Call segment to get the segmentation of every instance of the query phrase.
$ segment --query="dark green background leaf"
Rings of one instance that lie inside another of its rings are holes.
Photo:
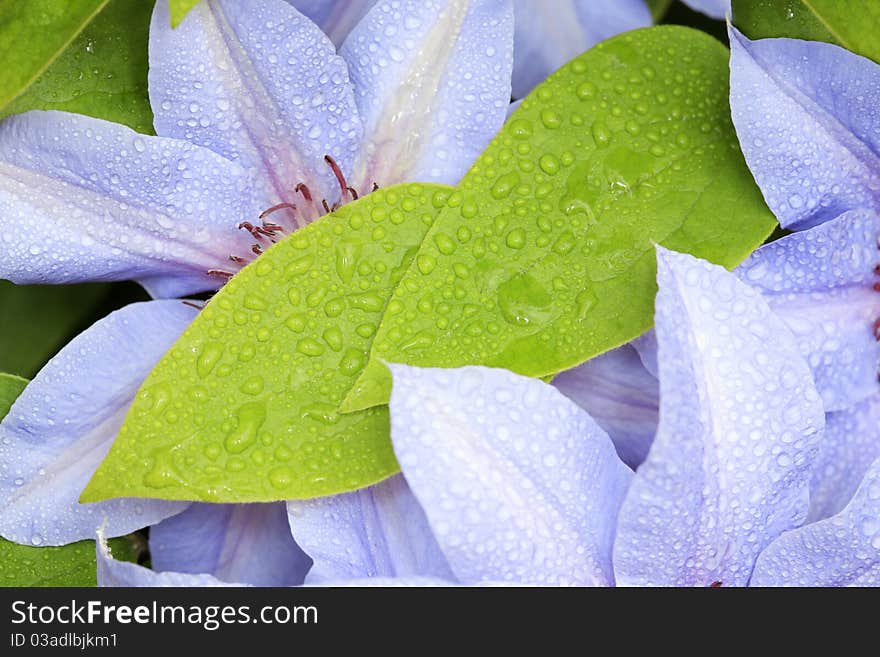
[[[856,53],[880,62],[880,3],[875,0],[732,0],[733,23],[751,39],[783,37],[829,42],[842,46]]]
[[[106,7],[88,24],[76,38],[23,93],[5,107],[0,106],[0,117],[36,109],[53,109],[79,113],[124,124],[143,133],[151,134],[153,116],[149,103],[147,85],[148,51],[148,31],[153,2],[149,0],[110,0]],[[40,39],[40,34],[30,34],[30,39]]]
[[[0,84],[0,110],[21,93],[47,68],[106,4],[108,0],[38,0],[10,1],[0,2]]]

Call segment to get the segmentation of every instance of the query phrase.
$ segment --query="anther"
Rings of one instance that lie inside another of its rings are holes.
[[[876,319],[873,325],[873,332],[874,336],[877,341],[880,341],[880,318]]]
[[[204,306],[187,300],[182,301],[183,304],[194,308],[200,311],[204,308]]]
[[[326,200],[327,199],[322,199],[322,204],[324,209],[327,214],[331,214],[331,209]]]
[[[880,292],[880,282],[876,282],[878,283],[874,283],[873,287],[874,291]]]
[[[262,255],[263,251],[263,250],[259,245],[255,244],[251,246],[251,250],[257,255]]]
[[[212,269],[207,272],[208,276],[213,276],[223,278],[228,280],[235,275],[231,272],[226,271],[218,269]]]
[[[353,200],[358,200],[359,196],[357,192],[353,187],[349,186],[347,188],[353,198]]]
[[[714,581],[710,586],[710,588],[721,588],[723,585],[721,581]]]
[[[350,189],[347,184],[345,177],[334,158],[329,155],[325,155],[324,158],[325,161],[331,169],[339,184],[341,193],[343,200],[348,194]]]
[[[245,265],[248,261],[244,258],[236,255],[229,255],[229,260],[237,264],[241,265]]]
[[[878,264],[874,267],[873,271],[875,275],[880,276],[880,264]]]
[[[311,203],[313,199],[310,191],[307,185],[303,183],[298,183],[295,189],[295,192],[300,193],[307,202]]]
[[[379,190],[380,187],[379,187],[378,183],[374,182],[373,181],[372,190],[370,191],[374,192],[378,190]]]

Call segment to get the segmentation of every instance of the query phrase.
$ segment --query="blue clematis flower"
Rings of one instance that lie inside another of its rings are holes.
[[[514,0],[515,16],[515,37],[512,97],[522,99],[536,85],[561,66],[597,43],[622,32],[652,25],[651,13],[643,0],[519,0]],[[322,27],[335,43],[342,44],[351,29],[376,0],[289,0],[292,4]]]
[[[880,363],[880,302],[878,268],[880,161],[875,153],[880,125],[875,106],[880,94],[880,66],[834,45],[787,39],[749,40],[731,27],[731,102],[733,117],[745,157],[767,201],[783,226],[796,232],[761,248],[735,271],[743,281],[761,290],[771,307],[794,334],[802,354],[808,361],[828,414],[829,439],[822,443],[822,472],[813,479],[810,519],[824,518],[840,511],[852,496],[870,464],[880,453],[877,425],[880,396],[877,374]],[[634,342],[649,369],[654,369],[656,347],[652,333]]]
[[[393,365],[392,440],[403,474],[371,488],[340,496],[288,503],[290,527],[298,544],[315,562],[305,581],[316,584],[363,583],[365,578],[415,584],[459,583],[469,585],[495,583],[603,585],[741,585],[764,581],[773,568],[759,570],[757,564],[772,564],[783,555],[791,560],[782,583],[811,583],[813,575],[843,581],[880,562],[880,550],[864,552],[865,540],[850,540],[836,531],[834,558],[824,562],[811,555],[808,567],[785,542],[808,516],[810,480],[817,461],[825,421],[821,400],[793,336],[759,293],[724,270],[689,256],[658,249],[657,331],[661,400],[657,435],[646,460],[634,474],[616,454],[609,437],[588,414],[549,385],[504,371],[478,367],[442,370]],[[861,519],[879,501],[858,493],[847,509],[831,521],[848,530],[851,517]],[[119,584],[158,583],[156,574],[143,569],[101,581]]]
[[[201,2],[175,31],[170,28],[166,1],[156,3],[150,34],[150,94],[158,137],[141,136],[120,125],[60,112],[32,112],[0,122],[0,241],[4,255],[0,276],[21,283],[60,283],[89,280],[138,279],[155,297],[175,296],[217,287],[264,246],[324,212],[324,207],[349,200],[360,189],[407,180],[456,181],[502,125],[509,100],[513,41],[512,6],[505,0],[377,3],[358,23],[337,55],[332,42],[310,21],[282,0],[258,0],[247,4],[225,0]],[[100,321],[71,343],[32,381],[0,426],[0,536],[23,544],[56,545],[92,537],[103,520],[108,537],[124,534],[181,512],[187,504],[132,499],[80,506],[77,497],[109,448],[139,385],[197,312],[179,301],[155,301],[128,307]],[[222,525],[214,535],[234,534],[245,522],[236,509],[208,517]],[[277,538],[277,516],[250,507],[253,523]],[[272,578],[290,584],[303,574],[267,566]],[[209,523],[196,506],[177,522]],[[257,218],[266,209],[274,210],[261,227]],[[248,580],[258,584],[268,578],[258,573]]]
[[[139,280],[155,297],[172,297],[215,288],[274,240],[377,184],[384,186],[407,180],[455,183],[502,125],[509,102],[514,18],[509,0],[379,2],[365,14],[341,47],[340,54],[318,27],[283,0],[230,1],[209,0],[199,3],[176,30],[170,29],[167,2],[156,2],[150,33],[149,90],[157,137],[142,136],[120,125],[67,113],[33,112],[5,120],[0,127],[0,220],[3,254],[0,276],[18,283],[65,283],[88,280]]]

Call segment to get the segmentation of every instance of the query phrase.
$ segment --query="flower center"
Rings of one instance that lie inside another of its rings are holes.
[[[232,254],[228,256],[231,266],[224,269],[210,269],[208,275],[227,281],[240,270],[252,262],[270,246],[289,234],[317,219],[336,210],[350,201],[356,200],[361,196],[356,189],[348,184],[342,171],[335,159],[329,155],[325,155],[324,161],[331,170],[340,187],[340,199],[331,206],[326,199],[317,200],[308,186],[301,182],[296,185],[292,194],[293,200],[280,202],[264,210],[258,217],[259,223],[244,221],[237,225],[239,229],[247,230],[254,239],[250,252],[243,254]],[[380,187],[374,182],[370,192],[375,191]]]

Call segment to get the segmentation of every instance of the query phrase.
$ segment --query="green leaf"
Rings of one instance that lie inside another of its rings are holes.
[[[193,8],[198,4],[199,0],[169,0],[170,18],[172,28],[176,28]]]
[[[842,46],[856,53],[880,62],[880,3],[875,1],[867,2],[863,0],[732,0],[733,22],[751,39],[784,37],[827,42]]]
[[[385,403],[390,395],[391,379],[385,361],[429,367],[452,367],[481,364],[540,378],[568,369],[634,338],[652,326],[656,282],[655,242],[733,268],[768,236],[776,223],[752,178],[741,154],[729,113],[728,52],[717,40],[689,28],[661,26],[624,34],[604,42],[566,65],[531,93],[463,179],[439,217],[389,303],[372,348],[370,362],[342,407],[343,413]]]
[[[627,34],[608,41],[564,67],[529,97],[455,190],[410,184],[376,192],[283,240],[232,279],[213,299],[146,380],[110,452],[81,497],[85,503],[120,496],[236,502],[265,501],[340,493],[379,481],[397,470],[388,435],[387,397],[389,380],[379,359],[445,367],[486,363],[545,378],[635,337],[651,325],[655,290],[655,242],[733,267],[765,240],[775,223],[744,163],[729,116],[727,50],[714,39],[688,28],[662,27]],[[339,404],[360,373],[371,348],[373,365],[360,392],[368,395],[364,411],[340,414]]]
[[[8,414],[9,410],[17,397],[21,394],[28,382],[26,379],[13,375],[5,373],[0,373],[0,421]]]
[[[102,300],[108,295],[111,286],[104,284],[88,284],[72,286],[18,286],[6,281],[0,281],[0,370],[26,376],[33,376],[65,342],[87,326],[90,319]]]
[[[674,0],[647,0],[647,4],[650,10],[655,23],[659,23],[667,13],[673,1]]]
[[[24,2],[3,2],[0,6],[0,60],[3,64],[0,80],[0,109],[4,108],[11,100],[21,94],[58,56],[76,37],[104,6],[108,0],[28,0]]]
[[[16,544],[0,538],[0,587],[51,586],[96,586],[95,541],[83,541],[61,547],[35,547]],[[6,416],[12,404],[27,384],[27,380],[0,372],[0,419]],[[132,561],[137,559],[137,539],[124,537],[111,541],[116,558]]]
[[[358,488],[378,481],[398,471],[390,441],[387,407],[354,414],[340,415],[336,408],[366,362],[372,339],[388,298],[452,188],[413,184],[381,189],[304,228],[278,243],[232,279],[209,303],[145,381],[105,461],[100,466],[80,499],[86,503],[120,495],[232,502],[261,501],[309,497]]]
[[[111,0],[63,51],[58,53],[42,74],[20,95],[0,109],[0,117],[36,109],[70,111],[124,124],[141,132],[151,134],[153,117],[149,102],[147,84],[148,52],[148,34],[153,2],[142,0]],[[38,35],[30,34],[21,38],[35,39]]]

